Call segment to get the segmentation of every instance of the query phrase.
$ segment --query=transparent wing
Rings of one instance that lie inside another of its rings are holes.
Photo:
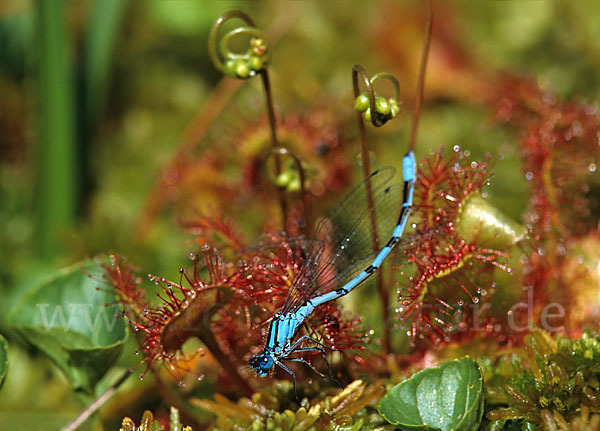
[[[317,292],[316,296],[336,289],[345,285],[357,276],[371,264],[377,253],[374,252],[360,260],[355,262],[344,270],[330,273],[322,273],[319,282],[314,290]],[[406,249],[414,249],[421,242],[425,240],[429,236],[436,235],[439,227],[435,226],[411,235],[403,237],[395,247],[395,251]]]
[[[274,236],[265,236],[261,237],[250,247],[239,250],[239,254],[243,256],[256,257],[263,257],[269,259],[277,258],[281,257],[281,253],[293,253],[293,259],[300,265],[299,272],[303,271],[310,266],[310,262],[318,261],[320,256],[325,248],[325,244],[321,241],[316,239],[308,239],[302,236],[298,237],[292,237],[284,233],[280,233]]]
[[[396,171],[390,167],[385,167],[375,171],[362,183],[349,193],[328,217],[320,221],[315,232],[315,239],[325,246],[315,252],[311,249],[306,253],[309,257],[295,278],[285,303],[282,308],[282,312],[292,311],[301,306],[309,299],[338,287],[336,280],[338,274],[356,271],[356,275],[363,269],[360,264],[364,261],[375,256],[376,252],[374,247],[372,219],[375,219],[380,240],[379,249],[387,242],[395,226],[402,197],[402,186],[385,187]],[[373,209],[368,206],[368,191],[370,187],[373,198]]]
[[[238,250],[237,254],[244,255],[255,255],[259,252],[263,253],[267,253],[271,251],[278,251],[285,247],[287,247],[294,251],[300,251],[305,254],[307,250],[311,248],[317,249],[325,246],[321,241],[317,241],[302,236],[296,237],[292,237],[284,233],[279,233],[276,237],[263,236],[254,241],[251,246]]]

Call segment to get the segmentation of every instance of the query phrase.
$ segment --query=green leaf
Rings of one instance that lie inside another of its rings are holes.
[[[38,73],[36,98],[38,102],[37,123],[37,154],[38,160],[37,187],[38,197],[35,201],[39,218],[37,223],[36,250],[42,258],[52,258],[62,255],[65,244],[59,240],[62,233],[74,226],[76,220],[82,173],[78,166],[78,149],[76,138],[74,80],[71,68],[72,62],[69,55],[73,44],[68,23],[68,7],[65,2],[51,2],[44,0],[37,0],[33,3],[35,12],[36,43],[33,47],[36,51],[36,65]]]
[[[5,338],[0,334],[0,387],[1,387],[7,372],[8,366],[8,344]]]
[[[83,261],[55,273],[38,288],[26,295],[18,306],[10,313],[9,322],[22,336],[49,356],[66,375],[75,389],[92,394],[95,385],[118,358],[128,335],[128,329],[124,320],[119,317],[121,307],[114,305],[115,297],[103,276],[105,272],[102,259],[97,259]]]
[[[387,421],[405,430],[439,430],[443,431],[458,430],[462,431],[477,430],[482,419],[484,398],[482,392],[483,377],[478,364],[469,357],[448,361],[439,366],[423,370],[391,389],[387,395],[383,398],[379,406],[379,412]]]
[[[129,4],[128,0],[94,0],[90,17],[90,23],[86,36],[83,57],[83,78],[84,86],[83,103],[85,131],[89,136],[93,134],[98,120],[104,109],[109,91],[109,86],[111,67],[116,58],[114,54],[118,42],[118,38]]]
[[[23,430],[52,431],[61,430],[73,420],[73,411],[64,412],[54,411],[41,411],[40,409],[28,408],[26,409],[11,411],[0,411],[0,429],[5,430]],[[87,423],[77,428],[77,431],[92,431],[97,429]]]

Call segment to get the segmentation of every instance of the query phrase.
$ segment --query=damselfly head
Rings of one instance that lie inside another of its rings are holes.
[[[274,361],[270,354],[262,353],[257,355],[252,356],[249,362],[249,367],[255,370],[260,377],[266,377],[268,373],[274,366]]]

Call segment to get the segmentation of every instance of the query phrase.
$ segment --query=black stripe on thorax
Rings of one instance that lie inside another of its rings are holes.
[[[406,181],[404,182],[403,193],[403,202],[408,202],[409,190],[410,189],[412,184],[411,183],[410,181]]]

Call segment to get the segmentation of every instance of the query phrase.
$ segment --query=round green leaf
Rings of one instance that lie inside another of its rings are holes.
[[[1,387],[7,372],[8,366],[8,344],[5,338],[0,334],[0,387]]]
[[[128,334],[126,322],[120,316],[121,309],[115,303],[115,295],[110,292],[110,287],[102,276],[105,272],[102,264],[108,262],[97,258],[78,263],[55,273],[38,288],[29,293],[11,313],[8,321],[22,336],[50,357],[70,380],[74,388],[91,394],[95,385],[118,358]]]
[[[379,406],[379,412],[387,421],[405,430],[439,430],[444,431],[457,430],[464,431],[477,430],[482,419],[484,399],[482,393],[483,378],[478,364],[469,357],[448,361],[439,366],[423,370],[396,386],[383,398]]]

